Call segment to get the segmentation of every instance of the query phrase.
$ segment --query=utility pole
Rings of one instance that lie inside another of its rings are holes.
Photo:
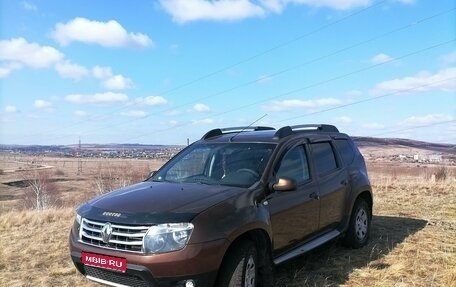
[[[81,140],[79,136],[79,142],[77,154],[78,160],[78,169],[77,173],[78,175],[82,174],[82,167],[81,150]]]

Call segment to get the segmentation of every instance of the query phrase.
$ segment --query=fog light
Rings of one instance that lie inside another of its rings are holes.
[[[195,284],[193,280],[187,280],[185,284],[185,287],[195,287]]]

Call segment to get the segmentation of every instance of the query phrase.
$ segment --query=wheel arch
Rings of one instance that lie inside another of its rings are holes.
[[[360,198],[364,199],[366,201],[370,208],[370,215],[372,218],[373,201],[373,197],[371,192],[367,190],[365,190],[358,195],[353,202],[352,207],[353,210],[354,203]]]
[[[248,240],[252,241],[255,245],[258,251],[272,252],[271,251],[271,246],[272,246],[270,237],[266,230],[258,228],[250,230],[249,230],[237,236],[231,243],[227,249],[225,253],[224,258],[228,254],[230,250],[240,242],[244,240]],[[259,252],[259,254],[261,253],[265,253],[263,252]]]
[[[356,202],[359,198],[361,198],[366,201],[368,205],[370,208],[370,212],[369,216],[372,218],[373,201],[373,197],[372,192],[369,188],[365,188],[360,192],[355,195],[351,195],[354,197],[350,197],[349,201],[346,206],[344,219],[343,220],[339,228],[340,233],[345,233],[349,226],[349,222]]]
[[[241,244],[241,242],[246,241],[251,241],[256,246],[259,265],[259,286],[271,286],[269,282],[273,282],[272,261],[272,243],[268,233],[265,229],[257,228],[246,231],[235,238],[230,244],[226,250],[221,262],[221,267],[230,255],[231,251]]]

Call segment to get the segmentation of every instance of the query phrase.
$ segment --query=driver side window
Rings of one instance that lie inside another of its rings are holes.
[[[277,179],[281,177],[291,178],[291,179],[295,180],[298,185],[303,183],[309,179],[310,179],[307,157],[306,153],[303,146],[296,146],[285,154],[285,156],[283,157],[276,175]]]

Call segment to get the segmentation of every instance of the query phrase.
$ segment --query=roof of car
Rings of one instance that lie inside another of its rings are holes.
[[[336,126],[320,124],[314,124],[310,125],[286,126],[277,130],[271,127],[265,127],[261,126],[257,127],[236,127],[211,130],[204,135],[201,140],[207,142],[251,142],[276,143],[286,138],[293,137],[306,138],[311,142],[323,140],[328,140],[331,138],[348,138],[348,135],[339,132]]]

